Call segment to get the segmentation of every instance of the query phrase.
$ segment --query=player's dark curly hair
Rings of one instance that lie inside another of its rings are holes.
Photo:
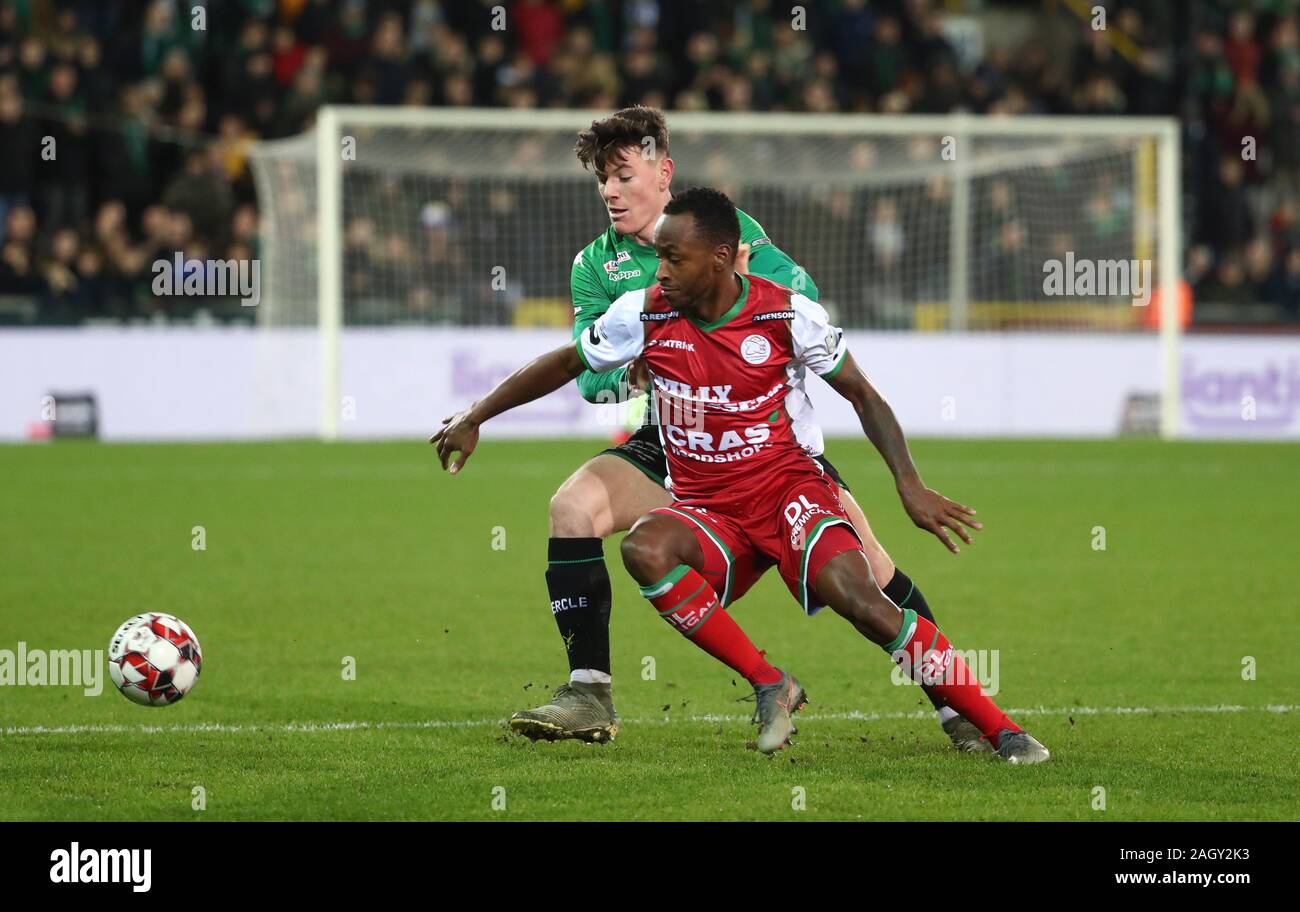
[[[653,139],[653,149],[658,157],[667,156],[669,148],[669,132],[663,112],[653,107],[638,105],[619,110],[610,117],[592,122],[590,129],[579,132],[574,151],[585,170],[593,167],[597,173],[604,173],[609,160],[616,157],[627,147],[639,151],[646,148],[645,138]]]
[[[740,226],[735,206],[726,194],[716,189],[705,187],[694,187],[673,196],[664,209],[665,216],[688,213],[694,216],[697,232],[710,243],[714,245],[729,244],[734,254],[739,246]]]

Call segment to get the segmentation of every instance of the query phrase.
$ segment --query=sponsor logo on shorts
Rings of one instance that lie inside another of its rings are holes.
[[[819,516],[835,516],[836,514],[817,503],[810,502],[805,495],[800,495],[798,499],[787,504],[783,511],[787,523],[791,526],[790,541],[792,547],[796,550],[803,550],[806,543],[806,529],[811,520]]]
[[[771,352],[771,345],[767,338],[759,334],[751,334],[744,339],[740,346],[740,352],[745,361],[752,365],[761,365],[769,359]]]

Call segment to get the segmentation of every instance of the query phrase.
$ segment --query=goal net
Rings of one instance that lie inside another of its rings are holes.
[[[1175,433],[1178,320],[1174,293],[1180,262],[1177,136],[1173,121],[1142,118],[1002,118],[668,113],[676,187],[704,184],[724,189],[812,277],[831,316],[847,329],[977,332],[1161,332],[1163,401],[1162,431]],[[570,322],[569,273],[574,255],[609,225],[592,178],[571,153],[576,134],[601,112],[342,107],[324,107],[311,134],[258,145],[253,160],[263,220],[261,323],[271,326],[321,327],[323,398],[335,401],[338,333],[343,325],[565,326]]]

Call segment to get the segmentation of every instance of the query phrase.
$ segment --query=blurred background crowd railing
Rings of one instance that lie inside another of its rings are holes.
[[[12,324],[252,319],[237,299],[153,295],[154,263],[173,260],[257,258],[259,211],[248,159],[250,143],[307,131],[321,103],[588,108],[596,115],[635,102],[676,110],[921,113],[1175,115],[1182,121],[1186,274],[1199,323],[1258,323],[1300,320],[1300,20],[1294,0],[1133,0],[1108,3],[899,0],[802,2],[804,30],[792,28],[792,4],[758,0],[519,0],[497,4],[480,0],[142,0],[0,0],[0,322]],[[1107,29],[1091,28],[1093,6],[1106,7]],[[493,31],[493,6],[506,9],[509,28]],[[974,16],[983,29],[952,27]],[[195,6],[202,9],[205,28],[194,29]]]

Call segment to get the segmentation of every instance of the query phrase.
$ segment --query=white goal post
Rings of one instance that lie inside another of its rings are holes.
[[[708,184],[724,188],[811,275],[831,315],[847,328],[954,332],[1155,332],[1160,339],[1160,434],[1169,439],[1179,434],[1181,233],[1179,132],[1174,118],[771,114],[667,112],[677,185]],[[263,220],[261,324],[267,326],[316,324],[320,340],[321,436],[333,440],[339,432],[339,340],[344,324],[562,325],[568,316],[568,273],[574,254],[608,225],[589,175],[571,153],[576,133],[607,111],[323,106],[312,133],[257,145],[252,158]],[[1065,284],[1047,282],[1054,264]]]

